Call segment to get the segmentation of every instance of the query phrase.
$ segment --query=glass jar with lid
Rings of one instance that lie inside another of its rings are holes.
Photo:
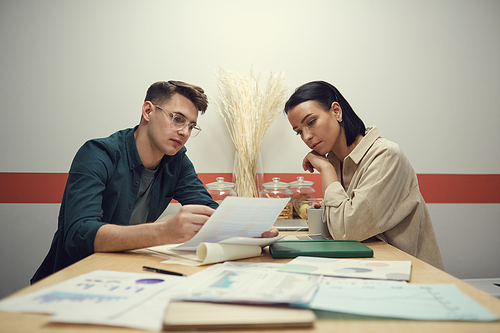
[[[289,188],[289,184],[280,181],[280,178],[276,177],[272,178],[272,182],[264,183],[263,185],[263,189],[260,194],[260,197],[269,198],[290,198],[290,200],[277,219],[292,219],[293,215],[292,214],[293,209],[292,208],[292,204],[291,200],[292,196],[292,192]]]
[[[296,202],[304,200],[308,200],[312,198],[316,198],[316,192],[313,187],[314,182],[305,180],[304,177],[299,176],[296,181],[289,183],[290,189],[292,192],[292,201],[296,201]],[[293,217],[300,218],[299,212],[295,208],[293,212]],[[297,206],[300,207],[300,204]]]
[[[236,184],[229,182],[225,182],[225,177],[217,177],[215,182],[207,184],[206,187],[208,191],[216,202],[220,204],[226,196],[238,196],[236,191],[234,189]]]

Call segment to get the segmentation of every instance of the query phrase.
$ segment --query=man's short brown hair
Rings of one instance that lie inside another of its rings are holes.
[[[168,100],[176,93],[178,93],[189,99],[203,115],[208,107],[208,100],[203,88],[180,81],[170,81],[159,81],[154,83],[148,88],[145,100],[156,104],[160,104]]]

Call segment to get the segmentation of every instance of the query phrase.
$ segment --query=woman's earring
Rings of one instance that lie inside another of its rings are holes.
[[[342,123],[343,119],[339,119],[341,120],[338,120],[338,123]]]

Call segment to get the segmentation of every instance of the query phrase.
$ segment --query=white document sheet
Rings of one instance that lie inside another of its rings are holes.
[[[369,260],[347,259],[327,258],[317,257],[299,256],[292,260],[280,269],[280,271],[318,275],[370,279],[376,279],[402,281],[409,281],[411,273],[411,261],[391,261]]]
[[[289,201],[289,198],[255,198],[233,197],[226,197],[200,230],[192,239],[176,247],[177,250],[196,250],[199,244],[204,243],[216,243],[234,237],[245,237],[247,238],[260,237],[263,232],[270,230],[281,212]]]
[[[237,263],[227,262],[209,267],[202,271],[190,276],[182,287],[186,286],[186,293],[182,296],[181,300],[246,303],[264,304],[306,302],[310,300],[319,285],[320,276],[277,272],[278,265],[261,263]]]
[[[494,321],[499,319],[497,316],[465,294],[453,284],[400,284],[379,284],[321,285],[310,303],[300,305],[307,308],[368,316],[372,316],[418,320],[452,320],[475,321]]]
[[[119,326],[151,330],[161,330],[165,311],[174,292],[174,287],[188,278],[187,277],[142,273],[133,273],[99,270],[82,275],[43,289],[17,297],[0,301],[0,310],[14,312],[25,312],[53,314],[52,321],[74,323],[84,323]]]

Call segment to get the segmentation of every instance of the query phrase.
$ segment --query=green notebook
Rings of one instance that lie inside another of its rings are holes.
[[[350,240],[281,240],[270,245],[270,252],[273,258],[295,258],[299,256],[328,257],[333,258],[364,258],[373,257],[373,250],[358,241]]]

